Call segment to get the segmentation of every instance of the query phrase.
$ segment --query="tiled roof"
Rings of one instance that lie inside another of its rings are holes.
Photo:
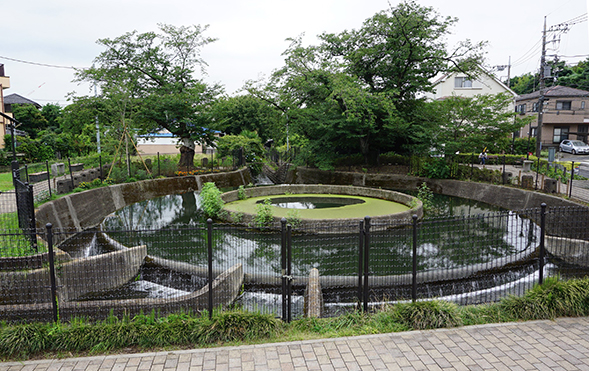
[[[560,97],[589,97],[589,91],[582,90],[563,86],[558,85],[551,87],[545,89],[544,96],[548,98],[553,97],[557,98]],[[522,95],[516,98],[516,101],[526,100],[533,99],[538,99],[540,96],[540,91],[536,91],[531,93]]]
[[[41,105],[27,98],[21,96],[15,93],[12,94],[4,96],[4,104],[31,104],[38,108],[41,108]]]

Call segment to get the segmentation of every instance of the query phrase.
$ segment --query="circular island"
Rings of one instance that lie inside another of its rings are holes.
[[[346,221],[356,224],[366,216],[370,216],[373,223],[410,220],[414,214],[421,218],[423,214],[423,208],[420,200],[409,195],[393,191],[370,188],[350,186],[316,185],[281,185],[277,186],[250,188],[245,189],[245,199],[239,199],[239,191],[233,191],[225,193],[221,196],[224,201],[225,220],[234,223],[244,225],[255,225],[255,216],[259,205],[265,203],[270,206],[275,224],[283,218],[291,219],[296,218],[298,226],[307,229],[312,228],[316,231],[322,231],[328,233],[341,233],[339,229],[331,228],[336,221],[339,225],[350,225]]]

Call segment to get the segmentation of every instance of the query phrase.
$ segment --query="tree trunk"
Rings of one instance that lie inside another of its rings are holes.
[[[188,171],[194,168],[194,164],[195,146],[194,141],[189,138],[182,138],[181,141],[180,154],[181,152],[180,160],[178,165],[178,169]]]

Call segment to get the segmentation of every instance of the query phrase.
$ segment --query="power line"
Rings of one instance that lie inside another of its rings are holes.
[[[69,69],[78,70],[83,68],[78,68],[71,66],[66,66],[54,65],[42,63],[32,62],[13,58],[2,56],[0,56],[0,59],[4,59],[16,62],[34,65],[38,66],[54,68]]]

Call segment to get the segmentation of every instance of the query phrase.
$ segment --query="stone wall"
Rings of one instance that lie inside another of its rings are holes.
[[[376,188],[383,188],[399,190],[414,190],[424,182],[435,193],[465,198],[484,202],[508,209],[516,210],[539,207],[542,203],[546,203],[549,207],[564,206],[580,206],[578,204],[560,197],[553,196],[539,192],[524,190],[511,187],[491,184],[441,179],[433,179],[393,174],[368,174],[328,171],[324,171],[299,167],[289,172],[288,181],[294,184],[332,184],[362,186]]]
[[[119,184],[107,187],[98,188],[64,196],[56,200],[41,205],[36,212],[36,219],[38,228],[44,228],[47,223],[51,223],[55,229],[64,230],[81,231],[98,225],[106,216],[123,207],[142,201],[171,194],[178,194],[200,190],[205,182],[215,182],[218,187],[235,187],[248,184],[252,181],[248,168],[232,172],[181,177],[175,177],[141,181],[132,183]]]

